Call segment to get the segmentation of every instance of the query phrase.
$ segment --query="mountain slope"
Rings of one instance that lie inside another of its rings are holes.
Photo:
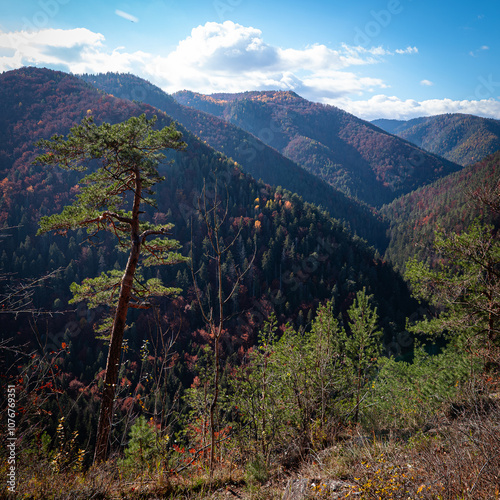
[[[81,75],[82,79],[107,93],[123,98],[144,102],[164,111],[212,147],[238,162],[242,168],[256,179],[261,179],[266,183],[287,189],[300,195],[307,201],[312,202],[327,209],[332,216],[348,223],[352,231],[365,239],[383,253],[388,243],[385,224],[368,207],[361,205],[316,176],[282,155],[255,136],[235,125],[215,115],[179,104],[175,99],[147,81],[136,76],[128,74],[107,73],[95,75]]]
[[[393,328],[404,328],[404,316],[411,312],[412,305],[406,287],[399,276],[361,240],[353,237],[340,223],[318,208],[305,202],[297,195],[256,181],[231,161],[215,151],[179,125],[188,146],[186,152],[170,154],[172,164],[159,167],[166,179],[157,188],[158,209],[145,214],[156,222],[169,221],[176,224],[172,236],[183,244],[183,252],[191,254],[205,303],[209,299],[215,276],[214,262],[206,259],[207,229],[201,222],[197,211],[200,195],[205,185],[210,201],[215,193],[215,178],[219,181],[219,198],[228,211],[222,237],[227,242],[238,237],[224,265],[224,293],[228,294],[238,270],[251,268],[227,307],[226,353],[252,344],[256,330],[262,325],[254,320],[257,313],[262,317],[274,311],[280,320],[304,324],[320,301],[334,296],[337,312],[344,312],[352,300],[353,292],[364,286],[373,293],[389,337]],[[3,241],[0,263],[0,274],[8,271],[21,280],[58,268],[62,268],[51,288],[37,289],[34,297],[35,305],[46,310],[68,306],[70,283],[123,264],[123,257],[106,236],[91,246],[83,245],[86,233],[79,231],[66,237],[55,235],[36,236],[37,222],[40,216],[61,210],[77,192],[78,173],[44,169],[31,163],[36,153],[33,143],[38,139],[57,133],[64,134],[83,117],[92,114],[97,123],[104,121],[117,122],[138,114],[157,115],[159,127],[171,123],[171,118],[151,106],[117,98],[103,93],[71,75],[37,68],[25,68],[0,75],[0,98],[3,119],[1,133],[2,180],[0,184],[0,222],[9,228],[10,237]],[[160,303],[165,328],[177,328],[186,343],[195,338],[198,343],[204,339],[197,333],[203,326],[187,267],[166,267],[151,272],[161,277],[167,285],[180,285],[185,290],[177,302]],[[138,350],[147,330],[147,313],[141,313],[136,319],[136,335],[131,340],[131,347]],[[4,334],[20,331],[20,338],[32,339],[29,323],[14,318],[3,330]],[[64,331],[69,316],[60,315],[48,320],[48,332]],[[82,337],[74,340],[75,350],[84,349],[86,340]],[[256,260],[250,265],[253,253]]]
[[[422,260],[427,260],[427,251],[434,237],[434,231],[439,227],[449,231],[459,232],[465,230],[477,217],[484,218],[486,213],[491,216],[474,198],[474,191],[484,186],[493,186],[500,182],[500,151],[477,163],[402,197],[381,208],[382,213],[390,222],[390,244],[385,257],[402,270],[409,257],[417,256]]]
[[[185,91],[174,94],[174,98],[185,105],[214,114],[250,132],[311,172],[347,194],[376,207],[391,201],[395,198],[452,172],[459,170],[460,166],[426,152],[405,141],[394,136],[373,125],[337,108],[310,102],[291,92],[248,92],[240,94],[215,94],[208,96]]]
[[[500,149],[500,120],[489,119],[471,115],[461,114],[444,114],[406,121],[390,120],[376,120],[371,122],[387,131],[413,143],[421,148],[464,166],[477,162]]]

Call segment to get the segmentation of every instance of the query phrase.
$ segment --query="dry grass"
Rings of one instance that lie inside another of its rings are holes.
[[[309,459],[293,472],[284,470],[278,459],[271,466],[254,458],[238,465],[220,465],[211,480],[206,468],[189,468],[177,475],[163,471],[160,466],[141,473],[114,460],[84,472],[55,472],[48,462],[19,464],[17,498],[65,500],[94,499],[158,499],[163,498],[196,500],[241,498],[247,500],[282,499],[288,480],[293,479],[301,480],[306,486],[303,498],[344,498],[400,500],[459,500],[500,499],[500,400],[491,397],[474,394],[448,406],[448,410],[433,417],[435,428],[399,437],[392,435],[385,438],[367,435],[355,428],[327,450],[310,452]]]
[[[15,496],[5,498],[19,498],[37,500],[83,500],[146,499],[152,500],[165,498],[193,500],[227,498],[263,499],[281,498],[281,485],[275,492],[270,481],[266,486],[249,478],[244,470],[225,467],[216,469],[211,480],[207,471],[187,470],[182,474],[171,475],[162,470],[144,472],[137,474],[129,469],[122,469],[115,461],[111,460],[101,466],[93,467],[85,472],[54,472],[48,463],[40,463],[33,466],[26,464],[18,469],[18,483]]]
[[[461,405],[455,405],[447,415],[442,416],[439,426],[426,432],[419,432],[407,439],[379,439],[355,435],[350,439],[314,456],[313,460],[303,465],[299,473],[301,477],[316,478],[325,484],[332,479],[341,479],[353,485],[352,493],[357,493],[356,497],[363,500],[374,499],[390,500],[394,499],[457,500],[500,499],[500,405],[489,399],[480,400],[476,398]],[[317,491],[311,491],[309,497],[314,498],[333,498],[329,492],[323,496]]]

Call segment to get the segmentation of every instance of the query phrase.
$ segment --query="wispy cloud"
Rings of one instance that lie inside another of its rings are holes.
[[[115,10],[115,14],[127,20],[137,23],[139,20],[137,17],[130,14],[121,10]]]
[[[405,49],[396,49],[395,53],[398,54],[413,54],[418,53],[418,49],[419,48],[410,46]]]
[[[426,79],[424,79],[420,81],[420,84],[423,86],[433,86],[434,84],[435,83],[431,81]]]
[[[469,52],[469,55],[473,57],[477,57],[480,52],[489,50],[490,48],[489,46],[485,45],[484,45],[479,48],[475,50]]]

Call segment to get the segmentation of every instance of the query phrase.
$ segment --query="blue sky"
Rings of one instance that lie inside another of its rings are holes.
[[[76,73],[129,72],[145,78],[170,93],[184,89],[206,93],[254,90],[293,90],[307,99],[335,105],[365,119],[384,117],[405,119],[448,112],[463,112],[500,119],[500,29],[500,3],[496,0],[441,0],[361,0],[357,1],[319,0],[266,0],[25,0],[17,2],[0,0],[0,72],[28,65],[34,65]]]

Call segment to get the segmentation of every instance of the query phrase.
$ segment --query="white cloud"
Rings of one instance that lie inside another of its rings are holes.
[[[278,50],[264,43],[261,37],[261,30],[249,27],[244,27],[227,21],[222,24],[211,22],[193,29],[190,36],[178,44],[177,48],[164,59],[164,65],[179,68],[189,66],[200,71],[216,73],[262,70],[271,69],[278,59]]]
[[[500,119],[500,102],[494,99],[468,100],[435,99],[422,101],[418,101],[410,99],[404,100],[398,98],[394,96],[380,95],[376,95],[367,100],[354,101],[348,98],[332,99],[328,100],[328,103],[339,107],[359,117],[367,120],[371,120],[379,118],[402,119],[409,119],[423,116],[427,116],[450,113],[458,113],[471,114],[491,118]]]
[[[0,32],[0,51],[7,54],[0,58],[0,71],[15,69],[25,65],[35,65],[46,66],[76,73],[116,71],[123,72],[135,70],[142,70],[147,62],[152,60],[152,56],[143,52],[125,53],[119,48],[110,51],[104,46],[105,38],[103,34],[93,32],[85,28],[78,28],[69,30],[55,29],[43,29],[39,31]]]
[[[420,81],[420,84],[423,86],[432,86],[435,84],[431,81],[426,79],[424,79]]]
[[[385,88],[389,87],[380,79],[367,77],[360,77],[352,72],[342,71],[318,71],[313,75],[307,76],[295,85],[294,90],[301,95],[313,101],[323,101],[330,98],[336,98],[353,94],[362,95],[364,91],[372,92],[374,88]]]
[[[63,65],[72,64],[76,61],[81,61],[85,53],[90,50],[100,50],[105,37],[98,33],[94,33],[84,28],[72,29],[74,30],[47,29],[31,32],[25,31],[6,33],[0,31],[0,49],[11,49],[11,55],[0,58],[0,70],[12,69],[28,64]]]
[[[45,29],[37,31],[23,31],[6,33],[0,31],[0,47],[14,50],[17,56],[30,58],[37,61],[47,58],[48,49],[72,49],[76,47],[87,47],[92,46],[97,48],[101,48],[105,37],[101,34],[93,32],[84,28],[71,29],[73,30],[51,29]],[[57,56],[53,57],[57,62]]]
[[[315,44],[302,49],[286,48],[271,46],[264,41],[260,30],[227,21],[223,23],[208,23],[193,29],[190,36],[179,43],[175,50],[165,57],[157,57],[152,65],[148,66],[149,78],[158,83],[169,93],[185,88],[205,93],[221,91],[233,92],[264,89],[291,89],[313,100],[361,92],[375,88],[387,88],[386,84],[379,78],[362,77],[345,69],[355,66],[361,66],[379,63],[384,56],[392,56],[396,54],[381,47],[367,47],[343,45],[336,50],[321,44]],[[399,53],[414,53],[417,48],[407,48]]]

